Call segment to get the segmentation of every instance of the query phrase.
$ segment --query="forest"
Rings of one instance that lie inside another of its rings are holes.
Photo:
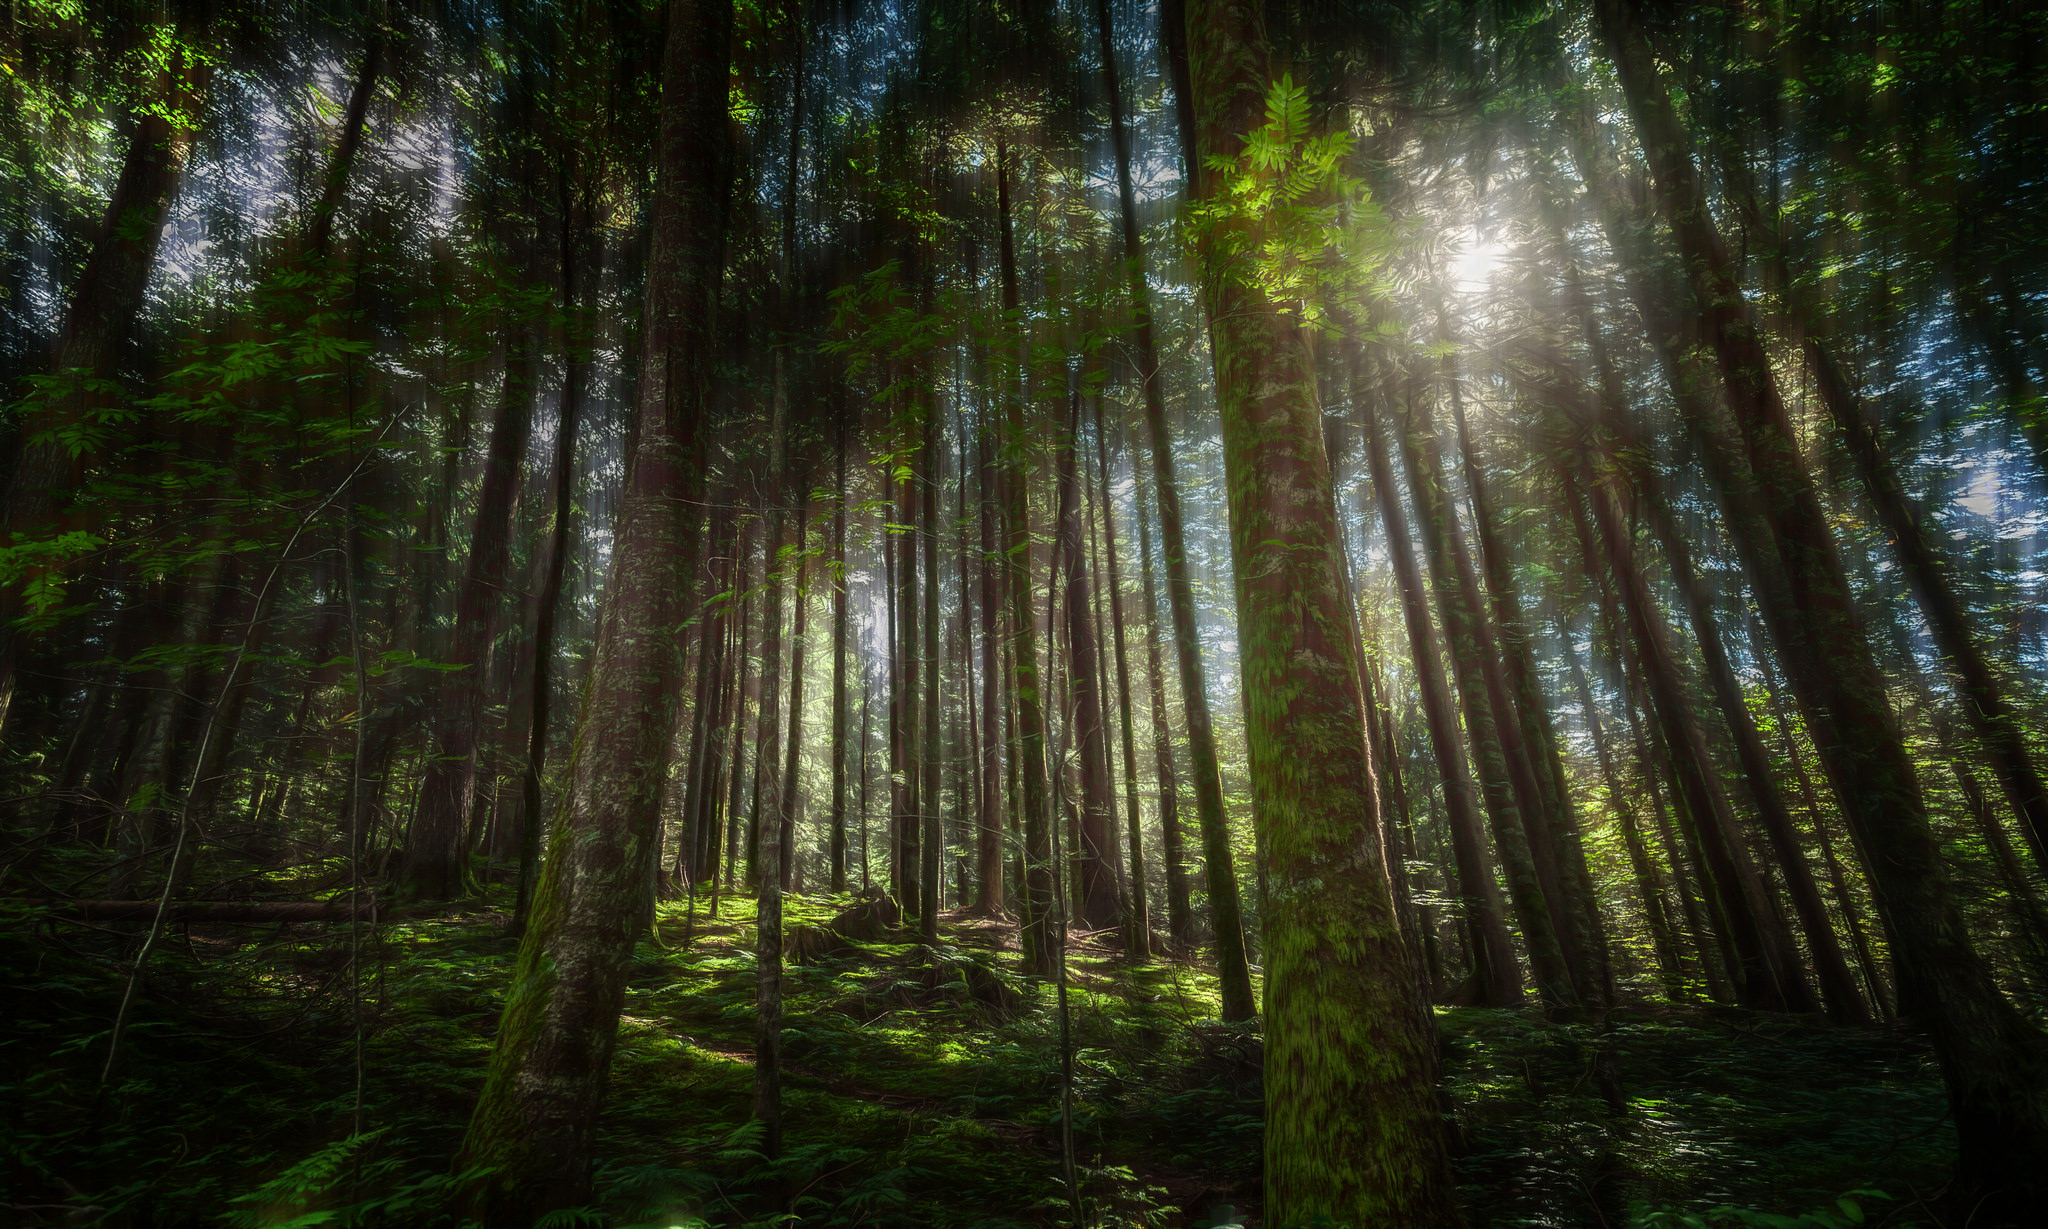
[[[706,1229],[710,1226],[1773,1229],[2041,1224],[2048,1167],[2048,5],[1995,0],[7,0],[0,77],[0,1226]]]

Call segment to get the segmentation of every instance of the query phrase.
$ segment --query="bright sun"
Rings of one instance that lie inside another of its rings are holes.
[[[1453,272],[1457,290],[1469,293],[1486,290],[1503,254],[1502,246],[1495,240],[1473,231],[1461,236],[1453,262]]]

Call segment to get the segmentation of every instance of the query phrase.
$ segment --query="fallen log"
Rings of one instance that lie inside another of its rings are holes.
[[[167,922],[195,924],[251,924],[310,923],[344,921],[387,921],[439,911],[446,906],[395,908],[381,905],[373,898],[361,898],[351,901],[173,901],[166,910]],[[148,922],[154,919],[161,903],[156,900],[105,900],[17,899],[3,903],[7,906],[41,908],[70,919],[99,922]]]

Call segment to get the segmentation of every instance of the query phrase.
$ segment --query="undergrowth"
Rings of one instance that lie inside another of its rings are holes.
[[[1015,972],[1014,934],[988,924],[949,924],[939,944],[873,943],[788,971],[784,1151],[770,1160],[749,1117],[754,966],[743,902],[727,902],[719,919],[669,903],[636,955],[600,1139],[592,1205],[549,1218],[557,1227],[785,1224],[759,1192],[784,1189],[800,1225],[997,1229],[1070,1223],[1075,1201],[1090,1224],[1155,1227],[1257,1224],[1261,1132],[1258,1034],[1221,1023],[1213,972],[1167,961],[1137,968],[1078,946],[1070,958],[1079,1198],[1061,1182],[1057,998]],[[449,1162],[480,1083],[514,948],[493,908],[385,925],[351,939],[344,926],[200,928],[161,946],[115,1079],[97,1087],[129,936],[14,907],[0,915],[0,969],[12,1009],[0,1023],[5,1212],[18,1226],[448,1226]],[[1742,1013],[1618,1012],[1602,1025],[1564,1025],[1516,1012],[1453,1009],[1439,1012],[1462,1191],[1472,1226],[1639,1226],[1643,1229],[1832,1229],[1863,1223],[1931,1223],[1920,1202],[1943,1176],[1955,1149],[1931,1055],[1912,1037]],[[827,919],[840,901],[793,897],[790,925]]]

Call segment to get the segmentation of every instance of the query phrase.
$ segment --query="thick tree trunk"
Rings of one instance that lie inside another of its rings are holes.
[[[575,757],[501,1021],[485,1086],[458,1155],[457,1170],[483,1167],[467,1196],[474,1214],[491,1226],[524,1226],[550,1211],[587,1202],[590,1149],[614,1048],[627,962],[640,927],[645,889],[660,842],[660,808],[678,680],[674,631],[688,561],[679,558],[684,530],[676,509],[692,438],[700,428],[709,326],[707,307],[720,259],[723,148],[732,9],[726,0],[671,0],[663,58],[658,160],[635,415],[636,434]]]
[[[1720,364],[1742,445],[1735,466],[1753,478],[1769,537],[1744,544],[1751,558],[1774,552],[1786,575],[1789,603],[1767,602],[1764,612],[1810,721],[1838,799],[1868,861],[1896,961],[1902,1010],[1930,1032],[1942,1064],[1961,1151],[1955,1205],[2002,1219],[2048,1195],[2048,1173],[2037,1160],[2048,1153],[2048,1041],[2003,998],[1971,943],[1873,652],[1853,600],[1825,510],[1815,492],[1728,252],[1717,234],[1692,161],[1692,141],[1675,113],[1629,0],[1596,0],[1596,17],[1651,163],[1657,196],[1692,281],[1704,337]]]
[[[1221,233],[1199,235],[1202,299],[1211,325],[1227,475],[1253,806],[1270,890],[1265,899],[1265,1214],[1271,1222],[1397,1223],[1422,1229],[1460,1224],[1434,1083],[1435,1046],[1412,980],[1376,832],[1376,791],[1329,468],[1308,338],[1264,292],[1232,270]],[[1245,137],[1261,123],[1269,81],[1263,7],[1254,0],[1196,0],[1188,9],[1189,54],[1201,154],[1237,163]]]

